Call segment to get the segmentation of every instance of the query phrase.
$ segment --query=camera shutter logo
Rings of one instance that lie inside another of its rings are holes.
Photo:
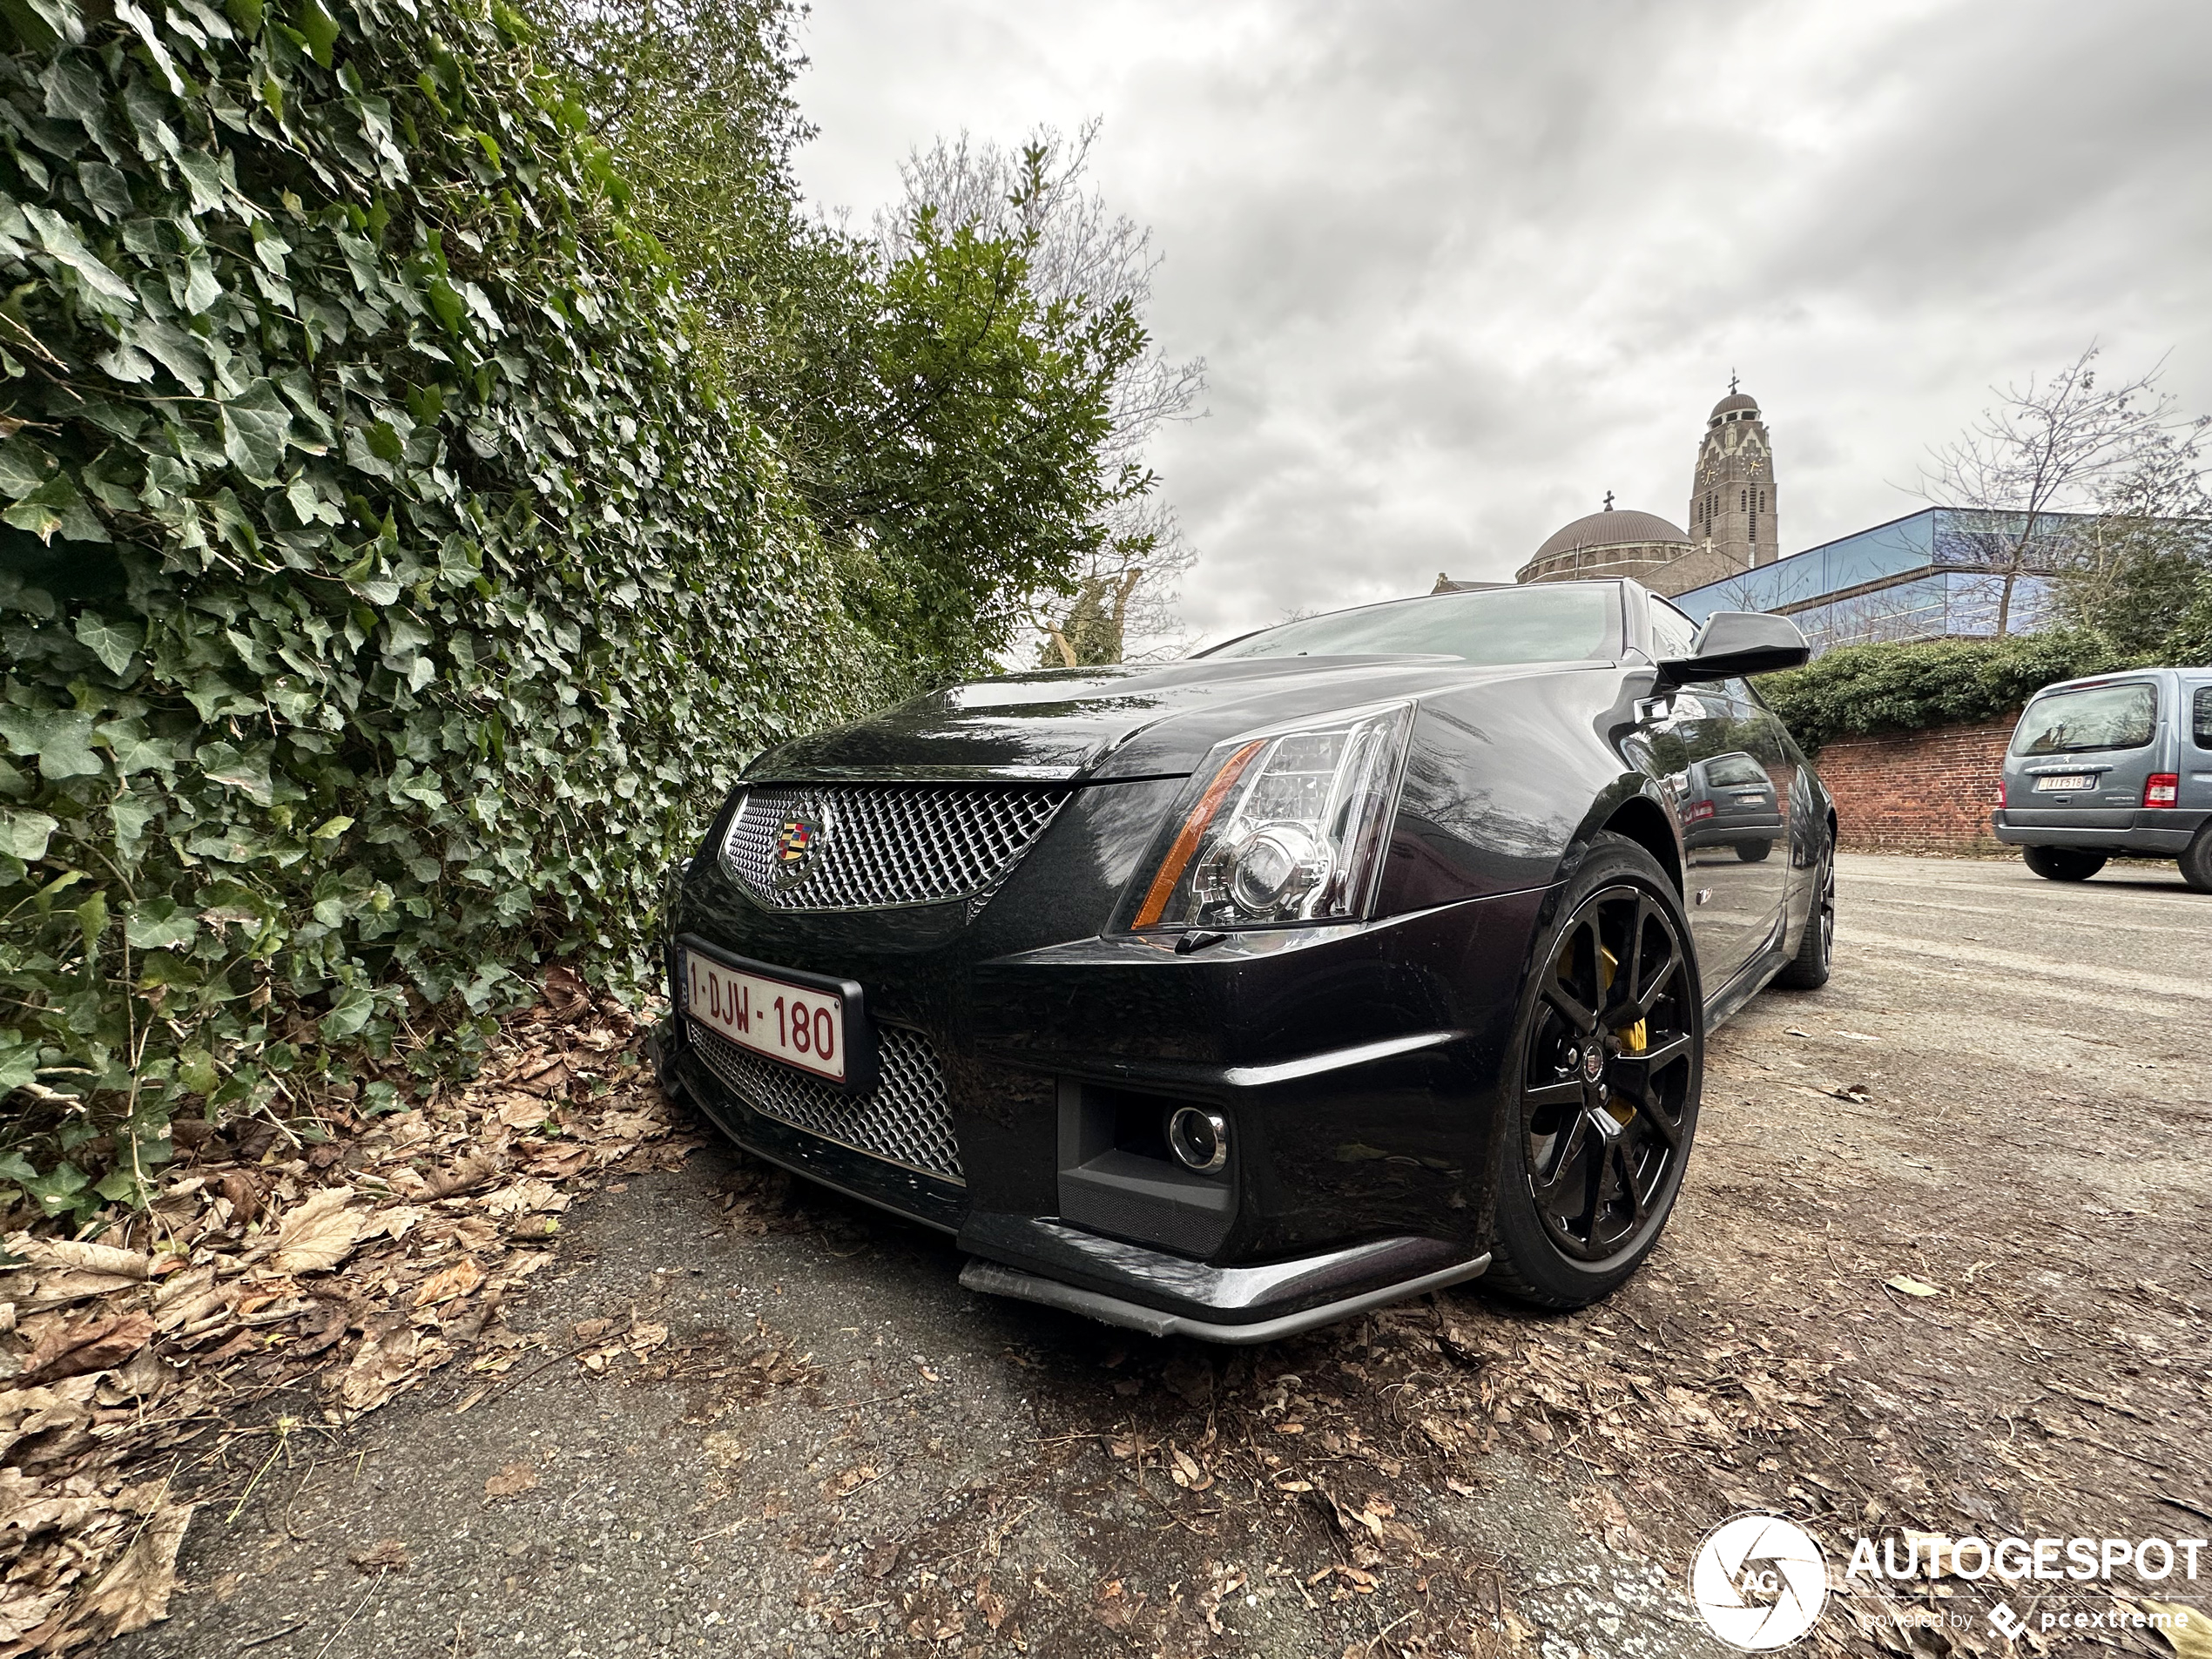
[[[1695,1557],[1689,1584],[1690,1596],[1711,1631],[1726,1644],[1748,1651],[1765,1651],[1786,1646],[1810,1631],[1823,1609],[1827,1594],[1826,1564],[1818,1543],[1803,1528],[1782,1517],[1754,1514],[1731,1518],[1706,1536]]]

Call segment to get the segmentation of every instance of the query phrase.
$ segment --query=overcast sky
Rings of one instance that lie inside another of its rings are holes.
[[[1209,360],[1207,417],[1166,432],[1152,457],[1202,560],[1184,583],[1185,621],[1210,638],[1311,609],[1427,590],[1436,574],[1505,579],[1548,532],[1617,491],[1619,503],[1684,522],[1696,438],[1734,368],[1773,430],[1784,553],[1912,511],[1919,462],[1988,401],[1990,385],[2060,364],[2095,338],[2111,369],[2133,372],[2170,352],[2167,384],[2195,411],[2212,408],[2212,11],[2202,3],[1021,3],[1015,0],[814,0],[799,98],[822,132],[800,158],[809,193],[862,222],[898,192],[897,162],[940,132],[1016,142],[1033,124],[1105,119],[1094,172],[1113,206],[1154,227],[1163,254],[1150,324],[1170,354]]]

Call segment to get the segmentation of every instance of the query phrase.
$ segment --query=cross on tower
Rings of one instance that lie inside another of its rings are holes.
[[[1604,510],[1608,512],[1612,510],[1615,498],[1614,492],[1609,490],[1605,493],[1604,499]]]
[[[1737,373],[1732,368],[1730,385],[1730,395],[1737,395],[1738,388],[1738,378]]]

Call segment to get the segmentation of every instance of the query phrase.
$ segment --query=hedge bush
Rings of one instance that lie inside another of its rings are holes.
[[[1761,678],[1758,691],[1810,755],[1833,737],[1993,720],[2016,711],[2034,691],[2053,682],[2130,665],[2133,661],[2097,632],[2073,629],[1997,639],[1886,642],[1838,647],[1803,668]]]
[[[741,755],[863,697],[873,649],[837,611],[818,543],[762,435],[693,385],[685,317],[647,241],[625,227],[617,173],[515,13],[448,0],[359,0],[340,17],[315,0],[283,17],[257,0],[80,7],[72,0],[0,0],[17,39],[0,64],[0,373],[8,377],[0,423],[0,1084],[17,1106],[0,1170],[57,1215],[142,1197],[179,1110],[303,1109],[331,1090],[372,1111],[394,1099],[394,1042],[439,1028],[466,1046],[531,961],[577,954],[636,976],[664,867],[691,845]]]

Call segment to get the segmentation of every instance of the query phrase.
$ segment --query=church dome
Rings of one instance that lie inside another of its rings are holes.
[[[1759,412],[1756,400],[1747,394],[1733,392],[1715,405],[1709,417],[1709,426],[1720,421],[1730,413],[1745,413],[1755,419]]]
[[[1542,543],[1531,563],[1539,565],[1553,556],[1586,549],[1630,544],[1671,543],[1688,544],[1687,533],[1656,515],[1632,509],[1615,509],[1590,514],[1564,526]]]

